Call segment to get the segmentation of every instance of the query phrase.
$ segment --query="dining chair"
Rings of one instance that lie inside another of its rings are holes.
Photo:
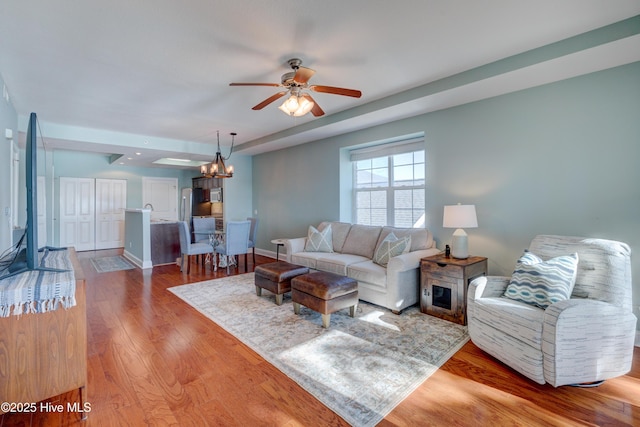
[[[215,247],[215,254],[230,256],[232,257],[237,255],[246,254],[248,251],[248,246],[251,221],[230,221],[226,223],[224,242]],[[227,274],[229,274],[229,262],[227,262]],[[247,264],[245,259],[245,272],[247,272]],[[216,261],[214,258],[214,264]]]
[[[215,232],[215,218],[211,217],[203,217],[205,218],[193,217],[194,242],[208,242],[211,234]]]
[[[252,249],[253,261],[253,265],[256,266],[255,253],[255,246],[257,230],[258,225],[259,221],[258,218],[252,217],[247,218],[251,223],[248,245],[249,248]],[[245,265],[247,262],[247,255],[245,252]]]
[[[211,244],[202,242],[191,243],[191,238],[188,225],[185,221],[181,221],[178,223],[179,227],[179,231],[181,254],[181,260],[180,271],[184,270],[185,254],[187,259],[187,274],[190,274],[191,255],[196,255],[213,254],[213,247]]]

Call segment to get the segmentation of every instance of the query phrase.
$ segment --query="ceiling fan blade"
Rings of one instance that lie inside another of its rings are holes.
[[[264,86],[277,87],[281,86],[281,84],[275,83],[230,83],[229,86]]]
[[[316,117],[318,117],[324,115],[325,113],[315,100],[309,95],[307,94],[303,94],[305,95],[301,96],[309,101],[314,103],[314,105],[311,110],[311,113]]]
[[[315,73],[315,71],[311,69],[304,67],[300,66],[296,71],[296,72],[293,78],[293,81],[299,84],[303,84],[307,82]]]
[[[254,110],[260,110],[266,106],[280,98],[285,95],[288,91],[282,91],[278,93],[277,93],[266,99],[252,108]]]
[[[318,85],[313,85],[307,88],[316,92],[327,93],[360,98],[362,94],[361,91],[357,90],[335,87]]]

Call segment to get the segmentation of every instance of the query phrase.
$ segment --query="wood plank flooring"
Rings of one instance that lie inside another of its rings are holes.
[[[91,406],[87,421],[80,421],[80,415],[72,412],[23,414],[11,413],[0,417],[0,426],[262,426],[345,426],[346,422],[243,344],[168,291],[168,287],[226,276],[224,268],[215,273],[207,266],[192,264],[190,275],[182,274],[176,265],[156,267],[152,271],[131,270],[98,274],[90,263],[90,258],[120,254],[118,250],[77,253],[87,278],[88,380],[86,400]],[[383,420],[379,426],[453,426],[500,425],[525,426],[640,425],[640,349],[635,348],[633,372],[594,388],[583,388],[540,386],[526,379],[468,343]],[[50,403],[65,405],[78,399],[77,390],[51,398]],[[257,264],[274,261],[269,258],[257,256]]]

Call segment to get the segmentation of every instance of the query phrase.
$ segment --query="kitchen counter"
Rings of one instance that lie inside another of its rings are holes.
[[[123,255],[137,266],[143,269],[152,268],[150,253],[150,209],[125,209],[125,247]]]
[[[160,220],[158,221],[151,221],[150,227],[151,259],[153,266],[167,264],[175,263],[177,258],[181,256],[178,221]]]
[[[159,219],[150,220],[151,209],[125,209],[125,245],[124,256],[142,269],[148,269],[158,265],[175,263],[177,258],[181,255],[178,226],[178,221]]]

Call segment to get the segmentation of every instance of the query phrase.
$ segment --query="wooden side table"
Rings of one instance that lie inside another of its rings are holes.
[[[468,284],[474,279],[483,275],[487,275],[487,258],[474,256],[464,259],[458,259],[440,254],[421,259],[421,281],[420,298],[421,312],[441,318],[446,320],[465,325],[467,324],[466,313]]]

